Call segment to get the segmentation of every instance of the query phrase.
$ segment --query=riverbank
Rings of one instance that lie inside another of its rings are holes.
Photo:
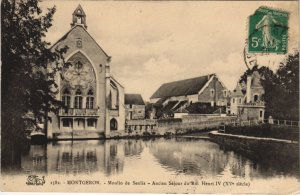
[[[261,159],[268,158],[273,159],[280,160],[284,159],[288,161],[298,161],[299,155],[299,143],[294,141],[283,139],[268,138],[240,135],[236,135],[224,133],[221,133],[217,131],[213,131],[208,134],[212,141],[220,145],[221,148],[227,149],[239,152],[245,154],[245,155],[255,159]]]
[[[231,126],[229,125],[225,127],[225,131],[227,134],[240,135],[269,138],[282,139],[286,140],[299,141],[299,127],[295,126],[284,126],[265,124],[261,124],[259,125],[239,126]]]
[[[157,133],[156,131],[145,131],[142,133],[141,133],[121,134],[112,136],[113,137],[105,138],[106,139],[112,139],[110,140],[117,139],[149,139],[160,138],[165,137],[163,138],[179,137],[186,138],[205,139],[210,139],[208,135],[210,131],[215,130],[215,128],[205,128],[203,129],[198,129],[184,130],[168,131],[164,132],[164,134]]]

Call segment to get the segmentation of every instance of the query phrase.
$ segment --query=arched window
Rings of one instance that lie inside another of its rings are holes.
[[[213,97],[215,96],[215,90],[214,89],[210,89],[210,96]]]
[[[82,93],[80,89],[77,89],[75,94],[75,98],[74,107],[76,109],[82,109]]]
[[[77,16],[77,23],[80,24],[82,23],[82,18],[79,16]]]
[[[258,95],[254,95],[254,102],[258,101]]]
[[[89,109],[93,109],[94,107],[94,94],[92,90],[93,89],[90,89],[87,94],[86,104],[86,108]]]
[[[64,105],[68,108],[70,108],[71,93],[70,92],[68,88],[64,89],[62,97],[62,101]]]
[[[243,103],[242,102],[242,98],[239,98],[239,104]]]
[[[114,118],[110,120],[110,129],[113,130],[117,130],[118,128],[118,124],[116,119]]]
[[[227,90],[223,90],[223,97],[227,97]]]

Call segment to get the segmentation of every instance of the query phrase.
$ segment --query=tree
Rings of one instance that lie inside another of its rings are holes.
[[[37,123],[47,119],[47,112],[51,111],[56,112],[62,105],[60,101],[55,100],[55,95],[57,92],[57,86],[54,79],[56,73],[61,72],[62,68],[69,66],[64,61],[63,55],[66,51],[67,47],[60,49],[49,49],[50,43],[46,42],[44,39],[48,30],[52,25],[52,18],[55,12],[55,7],[49,8],[47,13],[42,16],[42,11],[38,4],[39,0],[28,0],[24,1],[8,0],[1,1],[1,49],[2,69],[1,76],[2,80],[1,87],[1,117],[2,121],[1,134],[2,138],[1,151],[2,149],[1,161],[2,165],[10,164],[19,158],[16,154],[26,145],[25,130],[28,126],[37,127]]]
[[[246,91],[246,85],[245,85],[247,82],[247,76],[252,74],[255,71],[257,71],[261,76],[262,81],[272,82],[271,83],[275,82],[274,79],[276,79],[276,76],[274,72],[268,67],[264,66],[258,67],[258,65],[256,65],[251,68],[253,69],[247,69],[244,73],[240,78],[239,83],[244,84],[241,86],[244,86],[242,90],[242,91],[245,95]]]
[[[274,104],[275,109],[273,114],[280,114],[278,117],[281,119],[295,120],[298,121],[299,119],[299,52],[288,55],[285,61],[281,62],[280,66],[276,73],[278,77],[276,84],[277,93],[272,93],[273,97],[272,96]]]
[[[259,72],[261,76],[261,82],[263,86],[265,92],[263,96],[266,106],[265,115],[266,117],[271,116],[274,118],[279,119],[294,120],[299,121],[299,52],[293,54],[289,54],[285,60],[279,64],[281,65],[275,73],[267,67],[263,66],[261,67],[255,66],[251,69],[246,70],[244,74],[240,78],[240,83],[246,83],[247,75],[251,74],[255,71]]]

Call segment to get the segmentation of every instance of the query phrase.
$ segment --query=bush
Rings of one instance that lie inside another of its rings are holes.
[[[144,131],[143,134],[143,136],[151,136],[151,133],[147,131]]]
[[[226,126],[225,131],[225,133],[238,135],[242,135],[258,137],[267,137],[281,139],[285,139],[289,140],[298,141],[299,139],[299,132],[297,128],[287,127],[282,127],[272,126],[269,124],[261,124],[263,125],[247,126]]]
[[[166,132],[165,131],[164,136],[170,136],[174,134],[171,132]]]

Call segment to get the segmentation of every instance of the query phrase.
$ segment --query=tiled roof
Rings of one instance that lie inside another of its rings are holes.
[[[150,99],[158,98],[162,98],[176,96],[180,96],[196,94],[198,93],[213,75],[212,73],[211,75],[207,75],[199,77],[183,80],[167,83],[162,84],[158,90],[152,95]]]
[[[145,105],[145,104],[141,95],[139,94],[125,94],[125,103],[126,105],[130,104],[135,105]]]
[[[163,107],[163,111],[171,111],[174,106],[179,102],[177,101],[170,101],[167,103],[168,104]]]
[[[178,110],[182,110],[182,106],[183,106],[188,102],[186,99],[185,101],[181,101],[172,109],[176,111],[178,108]]]

